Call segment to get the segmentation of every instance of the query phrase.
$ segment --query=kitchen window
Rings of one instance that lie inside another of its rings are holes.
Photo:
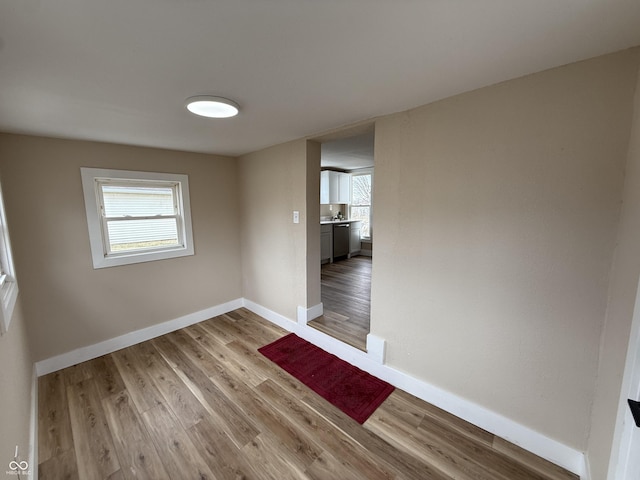
[[[90,241],[94,268],[100,268],[193,255],[188,179],[187,175],[81,168]]]
[[[361,220],[361,226],[360,235],[361,239],[371,239],[372,233],[371,219],[372,217],[372,172],[353,173],[351,178],[352,184],[351,192],[352,196],[350,210],[350,220]]]
[[[18,286],[13,265],[13,261],[9,236],[7,226],[4,204],[2,196],[2,190],[0,185],[0,333],[4,334],[8,331],[18,294]]]

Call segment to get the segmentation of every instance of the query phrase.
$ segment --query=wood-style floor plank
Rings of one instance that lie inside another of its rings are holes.
[[[216,477],[194,446],[190,438],[180,425],[180,423],[173,413],[161,404],[143,413],[142,417],[167,472],[167,478],[184,478],[204,480],[215,480]]]
[[[541,474],[545,478],[552,478],[560,480],[571,480],[576,478],[575,476],[560,467],[533,454],[499,437],[493,437],[492,447],[497,451],[505,454]]]
[[[65,375],[59,372],[55,372],[46,376],[39,378],[38,383],[39,398],[38,402],[39,420],[38,424],[39,436],[38,454],[41,461],[45,461],[73,450],[73,437],[69,417],[66,387]]]
[[[288,333],[244,308],[201,323],[46,376],[39,379],[39,473],[41,479],[98,479],[121,480],[135,479],[298,480],[360,480],[577,480],[576,476],[442,410],[396,389],[362,426],[260,354],[256,349]]]
[[[134,357],[144,366],[155,387],[161,394],[165,403],[175,412],[182,426],[186,429],[208,417],[208,411],[189,389],[184,389],[185,385],[180,377],[166,362],[150,342],[146,342],[137,346]]]
[[[130,347],[114,352],[111,356],[124,382],[129,393],[139,412],[144,412],[154,407],[163,403],[163,399],[148,373],[144,364],[140,364],[136,347]]]
[[[371,257],[357,256],[321,266],[321,298],[323,305],[324,314],[320,317],[311,321],[308,325],[361,350],[366,351],[366,337],[370,329],[371,263]]]
[[[126,390],[117,394],[109,396],[102,401],[111,435],[114,441],[115,450],[120,461],[122,477],[126,479],[142,479],[155,480],[169,477],[157,452],[152,443],[151,438]]]
[[[239,449],[229,439],[224,431],[217,429],[215,425],[205,420],[189,428],[187,432],[193,442],[195,447],[203,459],[214,472],[219,480],[251,480],[257,478],[252,466],[248,462]]]
[[[46,460],[40,461],[38,473],[39,480],[80,480],[77,468],[77,464],[75,456],[75,452],[73,449],[69,449],[54,456]]]
[[[237,399],[237,405],[242,411],[255,425],[259,425],[262,432],[267,432],[272,441],[279,443],[288,451],[295,452],[290,458],[290,462],[295,463],[303,469],[313,462],[322,452],[322,447],[318,445],[313,437],[306,434],[304,430],[295,422],[291,421],[287,416],[278,409],[271,406],[259,392],[231,375],[221,368],[219,374],[210,378],[228,397]]]
[[[118,471],[120,467],[113,442],[113,437],[109,431],[98,390],[97,383],[89,379],[67,387],[67,396],[69,404],[69,414],[74,441],[78,471],[80,478],[89,480],[102,479]]]
[[[362,472],[356,471],[348,462],[339,460],[326,450],[319,458],[317,458],[309,468],[305,470],[306,476],[312,479],[318,480],[338,478],[342,480],[360,480],[363,478],[371,478],[369,477],[364,477]]]
[[[260,433],[256,426],[252,424],[251,420],[242,414],[235,404],[234,400],[227,397],[209,380],[208,376],[181,351],[169,338],[170,334],[151,341],[154,345],[168,361],[175,365],[176,370],[182,373],[183,381],[207,409],[210,421],[215,420],[235,444],[240,448],[248,443]]]
[[[261,374],[259,370],[249,368],[244,361],[243,356],[238,354],[229,348],[224,348],[220,348],[220,344],[212,340],[205,330],[198,325],[194,325],[184,330],[189,335],[205,349],[210,356],[221,362],[237,376],[250,386],[255,387],[264,381],[268,376]],[[224,346],[228,347],[232,342]]]
[[[332,453],[340,458],[347,459],[352,466],[366,478],[371,479],[392,479],[396,475],[391,470],[378,463],[377,459],[369,451],[353,438],[340,430],[336,430],[335,425],[323,417],[318,415],[311,407],[291,397],[275,382],[267,380],[257,388],[264,398],[298,424],[306,433],[309,437],[313,438],[323,446],[326,452]],[[327,463],[333,460],[325,455],[311,470],[330,468],[322,463]]]
[[[402,447],[400,442],[391,443],[371,430],[369,426],[370,418],[365,424],[364,428],[337,408],[315,395],[310,395],[302,399],[302,402],[308,406],[315,412],[335,425],[339,425],[340,429],[360,445],[366,445],[367,450],[383,465],[394,470],[397,477],[412,480],[426,479],[431,480],[450,480],[456,477],[446,475],[434,465],[424,461],[421,457],[413,455],[411,451]],[[397,431],[398,436],[403,436],[405,432]]]
[[[440,445],[446,445],[443,449],[449,451],[452,457],[456,456],[469,465],[469,469],[475,473],[480,471],[485,472],[487,477],[492,479],[513,480],[542,480],[543,477],[529,467],[501,454],[490,447],[475,442],[455,431],[450,430],[447,426],[426,415],[418,429],[421,437],[436,442]]]
[[[125,388],[124,382],[118,370],[115,365],[112,357],[108,356],[103,356],[81,364],[84,368],[87,379],[92,379],[96,386],[98,395],[101,397],[107,396],[119,392]]]

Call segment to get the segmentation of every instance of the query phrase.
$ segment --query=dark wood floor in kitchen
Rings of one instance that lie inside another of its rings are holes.
[[[288,333],[245,309],[240,309],[178,331],[39,378],[39,479],[212,479],[301,480],[307,479],[374,480],[380,479],[461,480],[563,480],[577,477],[441,410],[397,389],[362,426],[350,418],[258,353],[256,349]]]
[[[371,268],[372,264],[371,257],[360,256],[322,265],[321,274],[321,298],[323,305],[324,315],[308,323],[312,327],[359,349],[366,350],[366,337],[369,332],[370,326]]]

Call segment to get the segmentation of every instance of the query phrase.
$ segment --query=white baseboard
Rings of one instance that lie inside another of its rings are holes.
[[[307,308],[298,305],[297,314],[297,322],[306,325],[310,321],[323,315],[323,305],[324,304],[320,303],[311,307]]]
[[[29,451],[28,455],[29,461],[29,467],[28,480],[33,480],[38,479],[38,378],[36,368],[34,363],[32,376],[30,415],[29,438]]]
[[[366,344],[367,352],[369,356],[380,364],[385,364],[386,344],[386,340],[382,338],[369,333],[366,338]]]
[[[589,462],[589,458],[585,453],[584,458],[584,468],[583,473],[580,474],[580,476],[581,480],[590,480],[592,479],[590,463]]]
[[[242,306],[275,324],[288,331],[292,331],[292,328],[295,326],[296,322],[286,317],[268,309],[250,300],[243,298],[242,301]]]
[[[339,341],[303,323],[297,323],[292,320],[245,299],[245,307],[268,320],[348,362],[386,381],[394,386],[494,434],[560,466],[578,475],[584,480],[588,480],[585,454],[565,445],[534,430],[477,404],[384,364],[384,354],[385,340],[370,334],[367,338],[367,353]]]
[[[122,335],[108,340],[84,347],[40,361],[36,362],[36,371],[38,376],[42,376],[82,362],[87,361],[162,335],[231,311],[240,308],[243,304],[241,298],[231,301],[158,324]]]

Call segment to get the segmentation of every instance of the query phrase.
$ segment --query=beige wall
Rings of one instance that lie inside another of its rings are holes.
[[[18,445],[20,460],[25,460],[31,463],[33,459],[29,457],[29,434],[31,405],[30,400],[33,370],[33,363],[27,339],[27,329],[21,306],[21,295],[19,295],[8,332],[0,337],[0,472],[4,472],[7,468],[9,461],[13,460],[16,445]]]
[[[593,479],[606,478],[607,469],[618,407],[627,413],[626,398],[620,398],[621,384],[640,272],[640,76],[636,88],[631,139],[626,168],[621,220],[618,232],[617,247],[611,274],[609,294],[610,299],[601,343],[600,358],[595,398],[592,413],[592,427],[589,440],[588,453]],[[617,450],[612,453],[617,460]],[[609,467],[616,466],[613,461]]]
[[[586,450],[597,365],[600,336],[607,303],[607,288],[619,215],[639,52],[634,50],[585,61],[460,95],[417,109],[380,119],[376,124],[375,245],[371,332],[387,340],[387,364],[481,405],[578,450]]]
[[[265,149],[239,158],[239,170],[240,188],[243,297],[294,321],[297,316],[297,306],[307,306],[307,245],[306,241],[307,231],[307,208],[307,141],[300,140]],[[300,212],[300,224],[292,224],[292,213],[295,209]],[[319,209],[316,201],[315,209],[314,222],[319,223]],[[317,231],[318,240],[317,251],[319,253],[319,224]]]
[[[320,188],[320,171],[321,149],[320,143],[313,141],[307,141],[306,150],[306,226],[307,230],[306,247],[306,260],[307,264],[306,279],[307,296],[306,301],[306,307],[311,307],[321,303],[321,292],[320,281],[321,277],[320,256],[320,210],[319,206]]]
[[[0,135],[0,164],[7,215],[11,230],[16,269],[19,277],[25,318],[29,321],[34,360],[40,360],[217,305],[241,297],[239,233],[236,161],[232,158],[100,143],[60,140],[14,135]],[[92,266],[80,174],[80,166],[189,174],[195,256],[94,270]]]

